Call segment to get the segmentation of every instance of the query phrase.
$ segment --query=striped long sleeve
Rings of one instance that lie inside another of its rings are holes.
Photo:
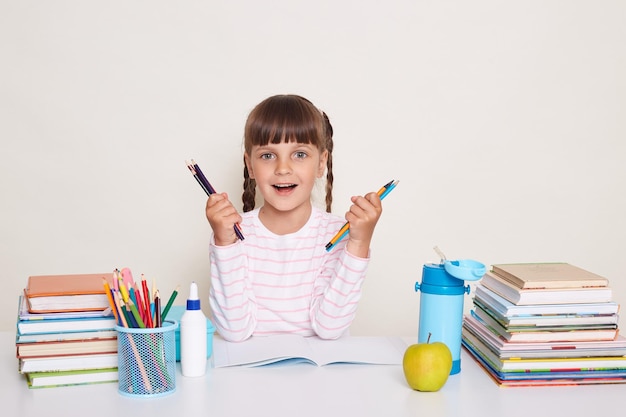
[[[292,333],[307,336],[315,335],[327,339],[338,338],[348,329],[355,316],[369,260],[351,255],[345,250],[345,240],[336,245],[329,253],[325,249],[325,245],[341,227],[346,220],[314,208],[310,218],[302,229],[295,233],[287,235],[275,235],[264,227],[258,218],[258,209],[244,214],[241,226],[246,239],[223,248],[210,244],[211,274],[210,304],[217,331],[226,339],[232,341],[242,341],[253,335],[267,335],[283,333]]]

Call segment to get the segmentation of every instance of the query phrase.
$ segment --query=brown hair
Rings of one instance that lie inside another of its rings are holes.
[[[332,171],[333,129],[328,117],[325,113],[316,108],[308,99],[297,95],[277,95],[268,98],[261,102],[251,111],[246,122],[244,133],[244,151],[249,156],[253,146],[264,146],[269,143],[276,144],[286,142],[292,142],[312,144],[322,152],[328,150],[326,184],[326,211],[331,212],[333,176]],[[255,208],[256,181],[250,177],[244,160],[244,189],[242,197],[244,213]]]

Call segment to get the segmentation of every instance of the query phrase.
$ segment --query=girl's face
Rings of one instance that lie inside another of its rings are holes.
[[[311,144],[302,144],[294,142],[285,142],[277,144],[268,143],[264,146],[253,146],[249,154],[245,154],[245,159],[250,177],[256,180],[257,186],[264,199],[264,208],[280,212],[305,216],[305,222],[310,214],[312,190],[315,184],[315,180],[323,175],[327,158],[327,152],[320,153],[319,149]]]

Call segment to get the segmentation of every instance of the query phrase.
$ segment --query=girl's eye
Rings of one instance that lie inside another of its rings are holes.
[[[269,160],[273,159],[274,155],[270,153],[264,153],[260,155],[260,159],[265,160]]]
[[[307,156],[306,152],[300,151],[298,151],[294,153],[295,158],[299,159],[306,158]]]

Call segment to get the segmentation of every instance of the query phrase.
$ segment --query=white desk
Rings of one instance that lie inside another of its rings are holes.
[[[622,415],[626,401],[626,385],[519,388],[499,388],[489,377],[463,350],[462,355],[461,373],[450,377],[445,386],[437,393],[423,393],[411,390],[406,383],[400,366],[334,365],[319,368],[309,365],[295,365],[283,367],[211,369],[204,378],[185,378],[178,374],[176,392],[164,397],[140,399],[126,397],[117,393],[117,383],[81,386],[37,389],[28,389],[23,376],[18,373],[15,355],[14,334],[3,331],[0,335],[0,373],[2,380],[0,391],[0,415],[10,417],[87,416],[91,417],[134,416],[248,416],[358,416],[423,417],[504,416],[508,417],[581,416]]]

